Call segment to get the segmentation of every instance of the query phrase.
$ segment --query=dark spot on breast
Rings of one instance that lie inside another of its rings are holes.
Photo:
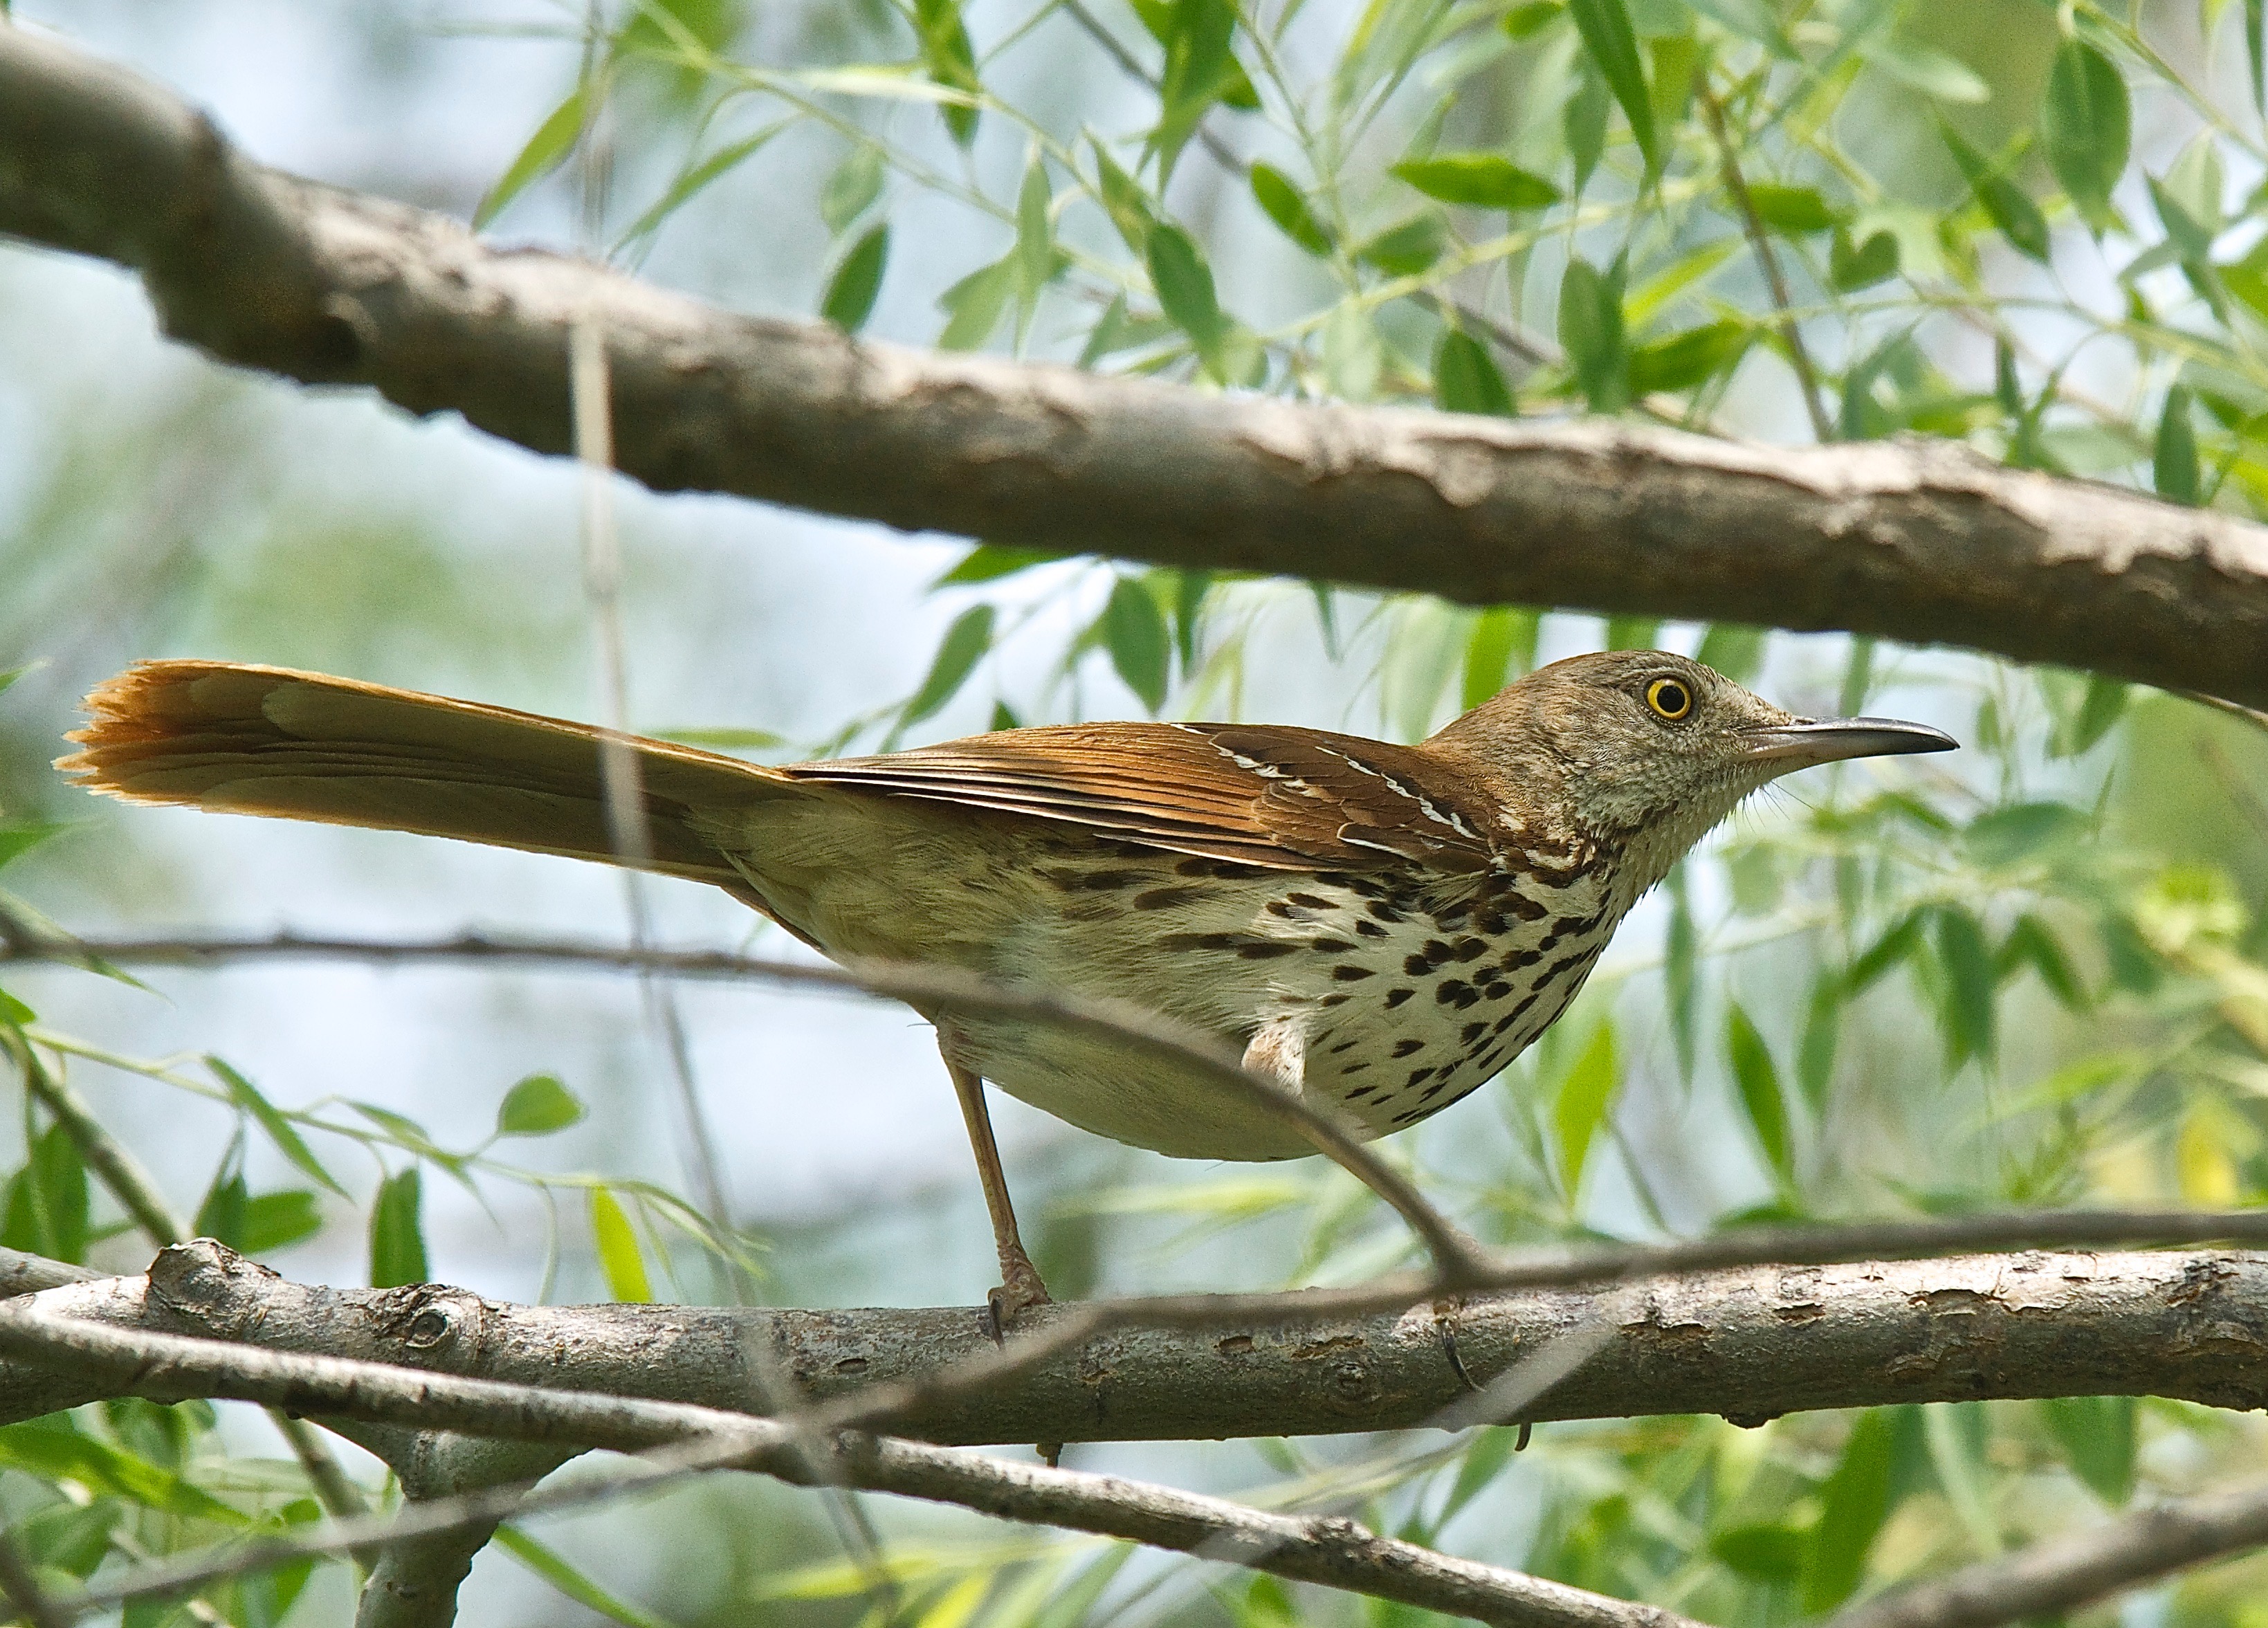
[[[1317,953],[1336,954],[1352,951],[1356,947],[1351,941],[1334,939],[1319,939],[1310,942],[1309,947]]]
[[[1366,1070],[1372,1065],[1368,1061],[1351,1063],[1344,1066],[1341,1071],[1342,1074],[1350,1074]]]
[[[1138,886],[1150,879],[1150,873],[1135,870],[1113,870],[1085,871],[1073,869],[1065,873],[1065,885],[1091,891],[1118,891]]]
[[[1175,873],[1186,877],[1223,880],[1256,880],[1268,873],[1263,867],[1199,856],[1181,859],[1174,866]]]
[[[1597,927],[1604,917],[1607,910],[1603,907],[1588,917],[1564,917],[1555,920],[1551,924],[1551,931],[1556,934],[1587,933]]]
[[[1388,936],[1388,929],[1368,919],[1357,920],[1352,930],[1359,935],[1375,939]]]
[[[1197,902],[1211,896],[1211,889],[1190,886],[1168,886],[1148,889],[1137,895],[1132,901],[1133,909],[1142,910],[1169,909]]]
[[[1373,900],[1366,905],[1368,913],[1381,922],[1390,923],[1398,923],[1403,918],[1403,912],[1389,903],[1378,900]]]
[[[1445,963],[1455,955],[1454,947],[1441,939],[1430,939],[1423,947],[1423,954],[1429,964]]]
[[[1495,895],[1491,902],[1524,921],[1535,921],[1548,914],[1547,907],[1515,890],[1508,889]]]
[[[1398,1006],[1413,997],[1415,991],[1408,988],[1399,988],[1389,992],[1384,1002],[1385,1007],[1389,1010]]]
[[[1287,895],[1289,903],[1312,910],[1329,910],[1336,908],[1332,901],[1323,897],[1305,892],[1296,892]]]
[[[1487,939],[1478,937],[1469,937],[1459,941],[1454,949],[1455,959],[1461,961],[1472,961],[1485,954],[1490,947]]]
[[[1395,1115],[1391,1122],[1397,1125],[1405,1125],[1425,1116],[1429,1110],[1423,1107]]]
[[[1349,1001],[1353,998],[1349,994],[1342,992],[1328,995],[1321,998],[1317,1005],[1326,1008],[1336,1007]]]
[[[1420,1095],[1420,1102],[1430,1101],[1452,1083],[1450,1079],[1445,1076],[1428,1087]]]
[[[1412,954],[1404,959],[1403,969],[1407,976],[1421,977],[1429,976],[1432,970],[1432,964],[1423,953]]]
[[[1423,1039],[1406,1038],[1396,1042],[1390,1055],[1397,1058],[1407,1057],[1424,1048],[1425,1042]]]
[[[1272,959],[1295,953],[1299,947],[1295,942],[1278,940],[1257,940],[1242,943],[1236,952],[1241,959],[1260,960]]]
[[[1343,964],[1334,968],[1331,976],[1335,980],[1347,982],[1366,979],[1375,974],[1375,969],[1358,964]]]
[[[1462,1032],[1460,1043],[1469,1047],[1485,1032],[1487,1026],[1484,1020],[1475,1020],[1466,1025]]]
[[[1495,981],[1487,985],[1484,991],[1486,998],[1491,1001],[1501,1000],[1510,994],[1513,986],[1509,983],[1502,981]]]
[[[1493,1033],[1500,1034],[1518,1021],[1523,1008],[1515,1008],[1513,1011],[1498,1019],[1492,1027]]]
[[[1329,1048],[1329,1055],[1338,1055],[1353,1048],[1360,1042],[1357,1040],[1350,1039]]]
[[[1432,1066],[1425,1066],[1412,1072],[1406,1083],[1405,1087],[1415,1087],[1432,1078],[1439,1072],[1438,1068]]]
[[[1492,939],[1501,939],[1511,931],[1511,924],[1503,915],[1491,912],[1479,917],[1475,923],[1476,930]]]
[[[1535,964],[1543,959],[1542,951],[1535,949],[1529,949],[1507,955],[1499,965],[1499,972],[1510,973]]]
[[[1344,1100],[1350,1101],[1359,1101],[1374,1094],[1375,1087],[1364,1087],[1344,1094]],[[1366,1064],[1357,1066],[1367,1066]]]
[[[1457,1002],[1461,997],[1472,995],[1471,986],[1462,980],[1447,979],[1438,986],[1436,992],[1437,1002],[1446,1005]]]

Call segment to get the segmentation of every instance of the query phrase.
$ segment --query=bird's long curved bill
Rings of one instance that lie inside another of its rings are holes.
[[[1747,732],[1744,755],[1749,762],[1767,762],[1790,770],[1859,757],[1955,750],[1960,743],[1939,730],[1919,724],[1888,718],[1858,718],[1820,721],[1804,720]]]

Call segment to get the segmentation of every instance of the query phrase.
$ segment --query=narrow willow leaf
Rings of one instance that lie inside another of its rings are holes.
[[[1690,908],[1684,866],[1681,865],[1671,872],[1668,882],[1671,915],[1665,936],[1664,975],[1670,1026],[1681,1079],[1690,1082],[1694,1072],[1697,1042],[1697,935]]]
[[[1269,218],[1299,247],[1314,256],[1327,257],[1332,251],[1332,237],[1314,212],[1305,195],[1285,173],[1263,162],[1253,164],[1248,181],[1255,198]]]
[[[1619,1077],[1612,1023],[1603,1021],[1558,1087],[1554,1102],[1552,1117],[1564,1190],[1572,1204],[1577,1194],[1590,1146],[1605,1119]]]
[[[213,1238],[233,1249],[242,1250],[248,1193],[242,1172],[244,1138],[240,1123],[214,1175],[192,1221],[195,1235]]]
[[[1066,556],[1050,550],[1020,549],[981,542],[930,586],[934,588],[993,581],[1038,565],[1057,563]]]
[[[998,327],[1016,284],[1016,269],[1013,254],[964,276],[940,297],[939,305],[948,313],[948,320],[938,342],[940,350],[972,350],[984,343]]]
[[[1173,618],[1175,648],[1186,674],[1197,667],[1198,657],[1198,633],[1204,606],[1214,581],[1211,572],[1188,569],[1174,573]]]
[[[1902,248],[1896,234],[1887,230],[1874,232],[1861,243],[1855,243],[1846,232],[1837,229],[1830,247],[1830,282],[1837,291],[1850,292],[1870,287],[1897,275]]]
[[[1357,247],[1354,253],[1359,259],[1395,276],[1417,276],[1430,269],[1447,248],[1449,241],[1445,225],[1435,214],[1419,215],[1381,231]]]
[[[1853,961],[1845,975],[1845,985],[1851,995],[1860,993],[1896,967],[1911,958],[1921,944],[1926,912],[1918,909],[1902,918]]]
[[[1250,85],[1231,48],[1237,14],[1233,0],[1176,0],[1163,16],[1164,70],[1159,84],[1160,116],[1149,143],[1158,155],[1160,188],[1171,174],[1180,153],[1213,105]]]
[[[2004,981],[2028,967],[2034,971],[2058,1001],[2068,1009],[2081,1010],[2088,1004],[2087,993],[2053,930],[2036,914],[2027,913],[2013,926],[1993,959],[1996,977]]]
[[[1995,1047],[1996,980],[1992,955],[1977,917],[1957,906],[1938,906],[1934,947],[1946,979],[1945,1016],[1948,1058],[1955,1067],[1972,1057],[1990,1062]]]
[[[1462,669],[1462,707],[1468,711],[1481,704],[1504,688],[1515,668],[1522,672],[1534,663],[1541,622],[1535,610],[1516,607],[1496,607],[1484,611],[1476,617],[1468,641]]]
[[[1594,411],[1609,414],[1627,405],[1630,399],[1629,364],[1621,310],[1621,262],[1605,276],[1580,257],[1571,260],[1563,273],[1557,312],[1557,334],[1575,379]]]
[[[327,1190],[342,1197],[348,1197],[345,1189],[328,1172],[290,1123],[243,1075],[217,1057],[209,1056],[204,1059],[210,1071],[221,1081],[238,1107],[249,1113],[276,1148],[297,1168]]]
[[[923,681],[901,713],[902,725],[909,726],[932,716],[952,699],[992,644],[995,608],[985,603],[967,609],[951,624]]]
[[[1684,392],[1729,371],[1747,351],[1753,331],[1743,322],[1727,320],[1693,328],[1631,351],[1629,360],[1629,387],[1633,394]]]
[[[1940,120],[1940,134],[1990,220],[2017,250],[2045,265],[2051,259],[2049,228],[2036,204],[2007,174],[2007,161],[1991,161]]]
[[[1844,991],[1843,981],[1824,971],[1815,978],[1799,1043],[1797,1067],[1798,1085],[1815,1113],[1824,1113],[1830,1094],[1839,1040]]]
[[[2176,384],[2168,391],[2154,442],[2152,475],[2155,492],[2171,501],[2194,505],[2199,499],[2203,481],[2188,389]]]
[[[624,1303],[651,1303],[653,1296],[635,1233],[621,1204],[603,1186],[589,1190],[589,1208],[595,1249],[614,1300]]]
[[[1864,1578],[1870,1552],[1889,1516],[1892,1504],[1893,1432],[1888,1413],[1870,1410],[1859,1416],[1836,1468],[1820,1492],[1820,1513],[1808,1536],[1800,1576],[1800,1600],[1806,1615],[1824,1615],[1848,1599]]]
[[[632,244],[657,231],[677,210],[696,194],[736,166],[796,121],[792,118],[778,121],[751,136],[733,144],[681,172],[664,194],[621,234],[617,246]]]
[[[1016,251],[1020,290],[1029,300],[1053,278],[1057,262],[1050,216],[1052,195],[1042,157],[1035,147],[1030,154],[1019,193],[1016,214],[1017,241]]]
[[[1155,221],[1148,197],[1138,182],[1116,162],[1100,138],[1090,135],[1089,143],[1095,162],[1098,179],[1097,190],[1115,228],[1133,254],[1146,255],[1149,233]],[[1264,166],[1255,165],[1256,176]]]
[[[497,1111],[496,1124],[497,1136],[540,1136],[551,1134],[580,1122],[587,1113],[584,1105],[557,1078],[548,1074],[533,1074],[519,1080],[508,1091]]]
[[[1563,111],[1563,134],[1574,166],[1574,193],[1580,195],[1603,154],[1608,115],[1612,99],[1605,81],[1593,70],[1578,75],[1578,85]]]
[[[880,195],[884,176],[883,150],[875,143],[861,141],[855,144],[829,176],[820,195],[819,205],[821,219],[831,233],[839,234],[869,208]]]
[[[2079,39],[2066,39],[2058,50],[2051,70],[2042,108],[2043,148],[2048,165],[2085,219],[2099,232],[2116,222],[2110,195],[2126,168],[2131,145],[2131,107],[2123,74],[2100,50]]]
[[[856,333],[863,327],[873,307],[887,266],[890,238],[890,226],[882,223],[862,235],[843,259],[829,283],[821,306],[821,316],[846,332]]]
[[[915,0],[915,18],[924,67],[935,84],[974,98],[982,94],[974,50],[958,0]],[[966,148],[973,143],[979,123],[978,110],[970,105],[947,104],[939,109],[954,141]]]
[[[1487,348],[1480,341],[1455,328],[1444,328],[1434,357],[1434,396],[1437,406],[1447,411],[1511,416],[1516,412],[1513,396]]]
[[[1156,599],[1140,581],[1123,576],[1116,580],[1101,622],[1103,642],[1117,674],[1154,714],[1163,704],[1167,689],[1172,645],[1170,634]]]
[[[239,1247],[243,1253],[256,1257],[277,1251],[316,1235],[323,1227],[318,1196],[309,1190],[291,1189],[252,1196],[243,1205]]]
[[[1650,173],[1660,167],[1659,143],[1653,120],[1652,91],[1647,83],[1630,16],[1623,0],[1569,0],[1568,9],[1588,55],[1624,111]]]
[[[422,1190],[420,1168],[414,1165],[381,1182],[372,1214],[369,1241],[371,1287],[389,1288],[430,1281],[431,1271],[422,1228]]]
[[[2037,1404],[2044,1423],[2061,1448],[2075,1476],[2110,1507],[2122,1507],[2132,1498],[2137,1480],[2138,1408],[2132,1396],[2081,1396],[2045,1399]]]
[[[239,1528],[254,1526],[253,1520],[165,1467],[77,1429],[69,1413],[57,1413],[0,1428],[0,1462],[51,1484],[72,1482],[99,1495],[108,1494],[174,1516]]]
[[[1785,1100],[1778,1070],[1762,1036],[1737,1002],[1729,1008],[1727,1033],[1727,1051],[1741,1103],[1771,1170],[1785,1182],[1793,1176],[1793,1152]]]
[[[1766,629],[1730,622],[1716,622],[1710,625],[1695,656],[1698,661],[1738,683],[1748,684],[1761,668],[1768,636]]]
[[[1747,188],[1758,217],[1766,226],[1784,235],[1800,236],[1833,230],[1844,219],[1841,212],[1832,208],[1815,188],[1763,183],[1750,183]]]
[[[1561,198],[1560,189],[1550,181],[1519,166],[1498,154],[1480,151],[1457,151],[1405,160],[1391,166],[1390,173],[1423,194],[1446,203],[1518,211],[1546,208]]]
[[[497,1529],[491,1541],[567,1597],[593,1613],[629,1628],[671,1628],[666,1619],[657,1617],[597,1583],[554,1549],[518,1528],[508,1524]]]
[[[2092,748],[2116,726],[2124,713],[2131,691],[2125,682],[2100,674],[2089,674],[2082,702],[2071,729],[2067,744],[2069,755],[2077,755]]]
[[[1226,382],[1222,353],[1228,326],[1219,305],[1212,274],[1193,239],[1179,227],[1161,223],[1152,229],[1147,245],[1147,265],[1164,313],[1189,337],[1202,362],[1217,381]]]
[[[571,154],[585,126],[585,96],[580,85],[548,116],[476,207],[471,222],[474,231],[484,229],[505,206],[529,186],[565,161]]]

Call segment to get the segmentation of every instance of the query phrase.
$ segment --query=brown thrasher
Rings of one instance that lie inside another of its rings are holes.
[[[1247,1063],[1377,1137],[1428,1117],[1485,1082],[1563,1013],[1632,903],[1742,799],[1782,773],[1839,759],[1953,748],[1939,731],[1891,719],[1811,720],[1781,711],[1697,662],[1657,651],[1581,655],[1538,669],[1415,748],[1285,726],[1117,722],[1012,730],[890,755],[775,768],[519,711],[275,667],[193,661],[143,662],[92,691],[80,752],[58,762],[91,789],[135,800],[409,831],[644,867],[719,885],[827,955],[946,964],[1008,981],[1134,1002],[1241,1045]],[[1263,1106],[1096,1039],[1011,1019],[930,1013],[967,1118],[1000,1252],[1006,1315],[1046,1296],[1020,1241],[983,1099],[983,1080],[1096,1133],[1175,1156],[1250,1160],[1304,1155],[1312,1146]],[[600,748],[609,739],[636,755],[647,850],[625,860],[609,830]]]

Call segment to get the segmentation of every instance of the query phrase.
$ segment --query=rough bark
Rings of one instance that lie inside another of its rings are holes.
[[[1714,1412],[1744,1424],[1808,1409],[1996,1397],[2146,1393],[2243,1409],[2268,1401],[2268,1254],[2213,1252],[2033,1254],[1810,1267],[1738,1268],[1583,1287],[1469,1297],[1459,1308],[1303,1319],[1292,1295],[1275,1315],[1101,1333],[1025,1371],[889,1419],[893,1432],[941,1444],[1242,1437],[1398,1429],[1439,1423],[1481,1387],[1572,1336],[1582,1356],[1519,1416],[1535,1420]],[[125,1327],[245,1341],[274,1350],[388,1362],[470,1377],[762,1411],[752,1351],[769,1348],[769,1373],[792,1376],[808,1406],[843,1401],[865,1388],[921,1378],[994,1350],[976,1308],[804,1311],[649,1306],[534,1307],[497,1302],[440,1285],[387,1291],[337,1290],[290,1283],[206,1240],[164,1252],[148,1277],[65,1285],[40,1296],[42,1310]],[[107,1394],[100,1386],[39,1369],[0,1365],[0,1423],[31,1417]],[[1039,1335],[1068,1307],[1028,1314]]]
[[[168,333],[223,360],[314,383],[360,383],[416,414],[454,411],[485,431],[543,453],[571,450],[568,334],[578,320],[597,321],[608,338],[619,467],[652,489],[718,491],[1025,546],[1430,592],[1469,603],[1527,602],[1882,635],[1915,644],[1953,644],[2268,706],[2268,531],[2224,515],[2174,507],[2124,490],[2002,468],[1955,445],[1907,441],[1785,450],[1608,423],[1534,423],[1229,397],[1165,384],[853,341],[831,327],[733,315],[575,259],[486,247],[454,220],[257,166],[169,92],[21,28],[0,25],[0,232],[137,269]]]

